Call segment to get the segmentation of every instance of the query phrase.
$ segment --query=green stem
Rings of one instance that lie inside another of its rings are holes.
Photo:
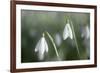
[[[73,23],[69,20],[71,24],[72,28],[72,32],[74,37],[77,50],[79,58],[80,58],[79,46],[78,45],[76,35],[75,35]]]
[[[59,54],[58,53],[57,48],[51,35],[47,32],[46,33],[50,39],[54,47],[58,60],[60,60]]]

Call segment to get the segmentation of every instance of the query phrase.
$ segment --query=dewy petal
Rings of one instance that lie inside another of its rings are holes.
[[[67,23],[64,29],[63,36],[63,38],[64,40],[68,38],[69,36],[72,40],[73,38],[72,31],[69,23]]]

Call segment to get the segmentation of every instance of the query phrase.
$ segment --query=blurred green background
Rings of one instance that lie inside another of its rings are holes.
[[[48,37],[49,36],[45,36],[45,38],[47,42],[49,49],[48,53],[45,54],[44,60],[39,60],[37,54],[34,50],[35,50],[36,45],[42,36],[43,32],[46,31],[50,33],[54,40],[55,44],[56,44],[59,55],[62,61],[77,60],[85,60],[90,58],[90,53],[89,55],[90,50],[89,46],[90,46],[90,40],[84,40],[85,39],[81,37],[81,31],[82,27],[87,26],[91,27],[90,26],[90,14],[88,13],[82,13],[76,12],[78,13],[72,12],[58,12],[46,11],[42,11],[26,10],[21,10],[21,62],[23,63],[32,62],[36,62],[53,61],[57,61],[57,57],[53,46],[51,42]],[[79,57],[77,53],[75,41],[69,38],[65,40],[63,40],[63,34],[64,28],[67,22],[68,17],[70,17],[70,19],[73,23],[74,29],[75,35],[76,33],[77,42],[79,47],[80,57]],[[84,44],[84,41],[85,41],[86,44]],[[87,43],[88,45],[86,45]]]

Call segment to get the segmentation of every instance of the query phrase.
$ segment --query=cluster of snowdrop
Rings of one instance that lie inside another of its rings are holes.
[[[48,53],[49,49],[47,42],[45,38],[45,36],[46,34],[49,38],[55,50],[55,52],[57,56],[58,60],[62,60],[61,59],[58,53],[56,45],[51,35],[47,32],[43,32],[43,34],[39,41],[38,42],[35,48],[35,52],[39,53],[38,54],[38,56],[39,60],[43,60],[44,58],[45,53]],[[75,34],[73,25],[71,21],[69,19],[68,21],[64,28],[63,33],[63,40],[67,40],[65,39],[70,38],[72,41],[74,39],[76,46],[79,57],[80,57],[79,47],[78,46],[76,36]],[[81,36],[84,37],[89,38],[89,30],[88,26],[86,26],[86,30],[84,30]],[[84,31],[85,31],[85,32],[84,33]]]

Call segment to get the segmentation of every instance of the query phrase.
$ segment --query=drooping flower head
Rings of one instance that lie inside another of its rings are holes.
[[[71,27],[69,23],[69,19],[68,22],[65,26],[63,33],[63,39],[66,40],[69,36],[72,40],[73,38],[73,36]]]
[[[38,52],[38,57],[41,61],[42,59],[43,61],[44,57],[45,52],[48,52],[48,46],[44,36],[44,33],[41,39],[40,39],[35,48],[35,52]]]

